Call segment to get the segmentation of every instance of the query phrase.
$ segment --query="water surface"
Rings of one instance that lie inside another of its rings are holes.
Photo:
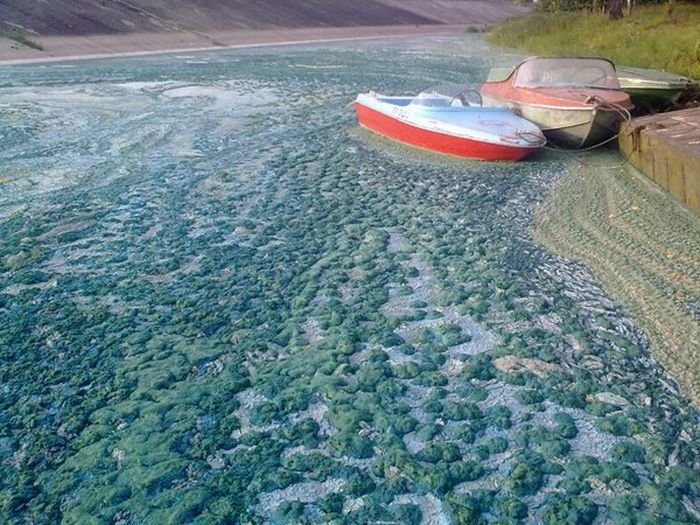
[[[358,129],[350,104],[358,92],[414,93],[441,82],[480,82],[492,65],[505,65],[515,58],[486,46],[478,34],[75,61],[0,68],[0,389],[0,521],[23,523],[471,523],[492,522],[603,523],[692,522],[698,499],[696,413],[677,393],[672,381],[649,357],[645,336],[581,265],[553,256],[534,244],[528,231],[533,207],[574,162],[547,152],[519,165],[447,159],[396,145]]]

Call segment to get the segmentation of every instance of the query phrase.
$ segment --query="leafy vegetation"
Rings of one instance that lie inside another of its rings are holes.
[[[519,49],[531,54],[602,56],[609,58],[618,64],[666,70],[700,80],[700,6],[695,2],[677,2],[670,14],[667,4],[646,4],[637,6],[630,15],[617,20],[611,20],[604,14],[596,10],[584,10],[547,13],[537,12],[522,18],[512,19],[495,28],[489,36],[490,41],[501,46]],[[551,6],[557,12],[560,8],[585,7],[577,4],[573,6]]]
[[[1,35],[20,44],[40,51],[44,49],[42,45],[38,42],[30,38],[24,33],[18,30],[9,30],[2,33]]]

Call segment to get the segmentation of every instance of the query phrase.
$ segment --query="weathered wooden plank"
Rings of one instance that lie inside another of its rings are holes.
[[[620,150],[628,157],[631,164],[667,190],[676,198],[690,208],[700,213],[700,107],[684,110],[647,116],[635,119],[631,123],[629,129],[619,137]]]

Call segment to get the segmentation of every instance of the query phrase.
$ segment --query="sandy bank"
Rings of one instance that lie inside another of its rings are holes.
[[[207,34],[189,31],[160,33],[135,33],[82,36],[55,36],[42,38],[43,51],[32,49],[5,38],[0,38],[0,64],[7,64],[75,58],[91,58],[108,55],[131,55],[172,51],[181,51],[328,41],[411,35],[459,34],[466,31],[467,25],[450,25],[349,27],[260,30],[237,30],[212,32]]]

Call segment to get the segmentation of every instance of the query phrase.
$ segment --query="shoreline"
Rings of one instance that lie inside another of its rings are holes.
[[[99,58],[137,56],[178,52],[191,52],[286,45],[292,45],[411,36],[463,35],[472,24],[437,25],[364,26],[266,30],[236,30],[216,32],[205,34],[190,32],[156,33],[126,33],[113,35],[69,36],[46,37],[42,39],[43,51],[20,45],[6,38],[0,38],[0,66],[57,62],[69,60],[83,60]]]

